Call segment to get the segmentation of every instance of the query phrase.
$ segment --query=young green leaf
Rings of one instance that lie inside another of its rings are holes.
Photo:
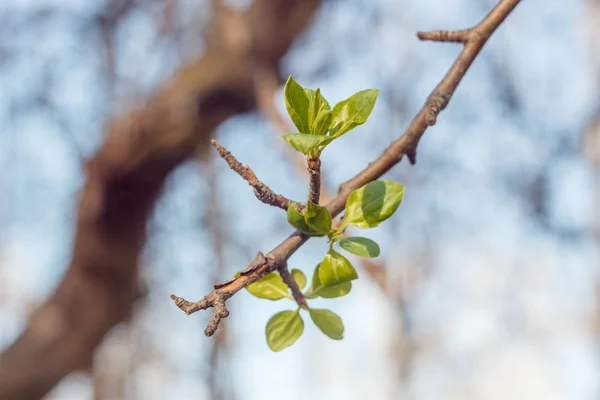
[[[332,137],[315,135],[304,133],[295,133],[291,134],[288,134],[282,137],[295,149],[305,155],[309,154],[311,152],[318,150],[320,146],[325,145],[332,141]]]
[[[329,129],[330,124],[332,119],[332,111],[328,110],[320,112],[315,119],[310,129],[317,135],[325,135]]]
[[[283,281],[280,275],[275,272],[271,272],[256,282],[246,287],[247,290],[253,295],[259,298],[273,300],[278,300],[284,298],[293,298],[289,295],[287,286]]]
[[[327,132],[332,116],[331,108],[328,102],[321,94],[319,88],[315,91],[310,89],[304,89],[309,99],[310,107],[309,106],[308,120],[311,134],[319,135],[323,135]]]
[[[327,208],[313,203],[309,201],[307,205],[306,211],[304,216],[307,226],[316,234],[323,235],[327,235],[331,230],[332,222],[332,218]]]
[[[301,291],[306,286],[307,280],[307,279],[305,275],[301,270],[297,269],[292,269],[291,274],[294,280],[298,286]]]
[[[303,215],[296,210],[295,203],[290,203],[287,214],[289,223],[300,232],[309,236],[318,236],[318,237],[327,235],[331,229],[331,216],[326,208],[321,206],[309,203],[307,206],[306,215]]]
[[[390,181],[374,181],[352,192],[349,196],[346,203],[345,216],[343,226],[353,225],[362,228],[371,228],[377,226],[392,215],[396,210],[402,200],[404,192],[404,186],[398,183]]]
[[[317,297],[328,298],[332,298],[343,297],[351,291],[352,286],[351,282],[344,282],[338,285],[333,286],[328,288],[323,287],[319,277],[319,270],[320,264],[318,264],[314,271],[312,279],[311,287],[307,290],[306,297],[309,299],[313,299]]]
[[[319,267],[319,278],[323,286],[326,288],[341,284],[358,278],[356,271],[350,262],[343,256],[332,249],[330,249],[325,256]]]
[[[348,238],[342,238],[339,242],[340,247],[351,253],[359,256],[364,257],[370,258],[379,256],[380,252],[379,245],[375,242],[367,238],[361,237],[352,237]]]
[[[302,335],[304,328],[304,323],[299,313],[299,309],[295,311],[283,311],[276,314],[271,317],[266,326],[266,335],[268,346],[275,352],[280,351],[290,346]]]
[[[332,112],[332,120],[330,124],[331,136],[336,138],[341,136],[347,132],[366,122],[374,107],[378,95],[381,91],[374,89],[368,89],[356,93],[347,99],[340,102],[335,105]]]
[[[336,340],[340,340],[343,338],[344,328],[341,318],[337,315],[331,311],[326,309],[310,309],[310,314],[311,318],[317,327],[325,334],[332,339]]]
[[[284,90],[284,95],[286,107],[291,119],[300,132],[310,132],[310,125],[308,119],[310,104],[308,96],[304,88],[300,85],[290,76],[287,81]]]
[[[315,90],[306,88],[303,88],[308,98],[311,105],[312,110],[331,110],[330,104],[328,102],[321,93],[319,88]],[[316,114],[312,113],[313,117]]]
[[[304,217],[296,208],[294,203],[290,203],[288,207],[287,218],[288,216],[288,222],[295,228],[300,232],[308,235],[312,235],[312,231],[305,221]]]

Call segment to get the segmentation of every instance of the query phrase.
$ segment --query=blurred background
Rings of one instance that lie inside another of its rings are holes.
[[[143,255],[140,279],[145,291],[131,318],[112,329],[96,352],[91,370],[67,375],[46,399],[555,399],[600,399],[598,264],[600,232],[600,0],[528,0],[518,6],[483,49],[435,126],[423,136],[414,167],[405,160],[384,177],[406,184],[405,198],[397,213],[379,228],[361,233],[379,242],[383,254],[370,265],[353,258],[361,278],[346,298],[313,300],[315,306],[330,308],[344,319],[345,339],[333,342],[309,323],[297,344],[277,354],[269,351],[263,330],[271,314],[294,307],[290,301],[268,302],[241,291],[228,302],[231,314],[211,339],[202,334],[211,312],[185,316],[168,297],[172,293],[195,301],[248,264],[258,250],[266,252],[292,232],[282,212],[257,202],[250,188],[213,151],[203,152],[171,174],[150,223],[150,236]],[[109,121],[133,105],[139,105],[181,67],[205,55],[216,30],[243,43],[246,32],[236,19],[252,6],[252,1],[128,0],[5,0],[0,3],[0,343],[0,349],[8,347],[26,326],[29,314],[58,286],[71,259],[79,193],[85,180],[85,163],[102,144]],[[461,49],[460,45],[418,42],[416,30],[464,29],[478,23],[497,2],[493,0],[323,0],[280,61],[278,76],[264,76],[258,109],[227,119],[213,134],[273,190],[295,200],[307,197],[306,175],[281,138],[289,122],[283,102],[282,83],[291,73],[305,87],[319,87],[332,104],[368,87],[382,90],[370,120],[323,153],[323,177],[329,193],[376,158],[392,139],[399,137]],[[302,269],[309,278],[328,243],[313,239],[291,258],[290,267]]]

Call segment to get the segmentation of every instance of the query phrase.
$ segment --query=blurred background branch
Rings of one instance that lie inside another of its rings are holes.
[[[204,146],[214,129],[226,118],[235,113],[248,111],[252,106],[252,84],[247,67],[249,46],[269,64],[276,65],[294,38],[306,24],[318,4],[310,1],[287,2],[266,0],[254,2],[245,15],[244,22],[251,27],[249,43],[243,48],[226,36],[234,27],[217,28],[213,47],[197,61],[186,67],[149,99],[144,108],[133,112],[112,123],[105,143],[87,166],[87,179],[79,203],[78,222],[72,261],[64,279],[52,297],[33,313],[24,332],[0,357],[0,398],[28,399],[40,398],[70,371],[90,365],[94,351],[108,330],[128,316],[137,297],[138,256],[145,241],[146,225],[151,211],[168,173],[194,153],[196,146]],[[102,26],[109,26],[127,11],[129,3],[119,3],[105,19]]]

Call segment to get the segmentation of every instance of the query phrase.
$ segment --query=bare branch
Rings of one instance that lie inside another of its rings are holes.
[[[470,29],[462,51],[458,56],[446,75],[432,92],[425,104],[412,121],[410,125],[401,137],[390,144],[378,158],[369,164],[366,168],[351,179],[341,184],[336,197],[329,202],[326,206],[332,216],[337,216],[344,208],[347,198],[352,191],[378,178],[401,161],[403,156],[408,155],[414,160],[418,143],[427,128],[434,124],[440,112],[445,108],[462,79],[490,36],[520,2],[520,0],[500,0],[494,9],[474,28]],[[253,270],[249,273],[220,286],[219,290],[228,289],[229,297],[246,286],[256,281],[285,263],[293,253],[309,239],[304,235],[295,232],[266,255],[269,262]]]
[[[192,303],[187,301],[182,298],[172,295],[170,296],[177,306],[189,315],[190,314],[199,310],[204,310],[210,307],[214,308],[213,314],[204,332],[206,336],[211,336],[215,333],[222,318],[226,318],[229,314],[229,312],[225,305],[225,301],[230,297],[225,293],[220,292],[219,290],[215,290],[208,296],[197,302]]]
[[[241,272],[237,278],[214,286],[215,290],[199,301],[195,302],[190,302],[182,298],[171,294],[171,298],[179,308],[189,315],[200,310],[204,310],[213,306],[213,314],[209,323],[205,330],[205,335],[211,336],[216,332],[220,320],[227,317],[229,314],[224,302],[240,290],[260,279],[265,275],[277,269],[282,265],[285,265],[286,259],[277,263],[276,259],[283,259],[282,255],[288,253],[292,254],[295,243],[285,243],[285,242],[265,256],[260,251],[256,257],[245,270]],[[302,240],[297,246],[299,247],[309,238],[305,236],[291,235],[290,237],[297,237]]]
[[[283,196],[275,193],[265,184],[257,178],[254,172],[247,165],[243,165],[223,146],[220,143],[213,139],[211,142],[218,152],[221,157],[226,161],[230,168],[248,182],[248,184],[254,188],[254,193],[258,200],[266,204],[287,210],[291,201]]]

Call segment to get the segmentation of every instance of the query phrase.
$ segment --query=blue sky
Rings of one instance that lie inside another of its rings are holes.
[[[584,1],[529,0],[518,7],[488,44],[459,87],[451,103],[421,142],[416,166],[402,163],[385,177],[406,184],[406,196],[397,214],[379,229],[363,233],[379,242],[392,285],[408,296],[404,314],[364,274],[347,298],[319,302],[342,316],[346,329],[344,341],[330,341],[308,323],[304,336],[283,353],[270,353],[264,341],[264,325],[271,315],[294,304],[260,301],[243,292],[231,300],[231,314],[225,327],[232,338],[231,356],[221,379],[246,399],[344,398],[455,399],[585,399],[598,397],[596,345],[591,320],[594,314],[597,251],[592,231],[596,209],[593,187],[596,179],[593,165],[580,154],[581,133],[598,102],[597,87],[582,25],[586,10]],[[101,86],[102,65],[95,52],[94,35],[83,35],[78,22],[98,8],[96,2],[47,2],[62,11],[33,30],[19,29],[19,17],[46,3],[21,1],[0,5],[0,15],[8,16],[15,36],[0,38],[0,49],[13,55],[0,72],[0,169],[8,172],[0,175],[0,345],[7,345],[20,331],[31,308],[45,298],[60,280],[70,254],[77,192],[84,180],[78,157],[90,155],[101,141],[105,118],[128,102],[133,91],[145,94],[181,63],[170,43],[157,42],[150,15],[134,14],[122,28],[117,69],[120,80],[112,93]],[[310,30],[283,62],[282,75],[291,74],[306,87],[319,86],[332,103],[367,87],[383,90],[369,122],[344,137],[323,155],[324,180],[334,186],[360,170],[402,132],[461,48],[456,45],[418,42],[416,30],[466,27],[477,22],[494,2],[477,0],[369,1],[326,2]],[[174,173],[159,204],[145,266],[151,294],[136,321],[143,340],[123,329],[114,331],[107,340],[104,356],[118,372],[130,362],[128,350],[148,349],[148,363],[129,374],[128,387],[132,398],[201,398],[205,395],[206,352],[212,341],[201,334],[209,313],[187,317],[173,306],[167,295],[174,293],[191,298],[201,298],[213,282],[206,272],[213,262],[209,235],[199,224],[206,194],[201,165],[191,161]],[[230,244],[226,257],[231,275],[250,260],[257,250],[268,251],[290,232],[281,213],[257,202],[248,186],[222,163],[216,165],[227,230],[241,245]],[[274,189],[295,199],[307,194],[271,126],[256,115],[244,115],[224,123],[217,132],[218,139]],[[91,398],[89,378],[79,374],[62,382],[53,398]],[[312,240],[289,263],[310,275],[327,243]],[[543,217],[535,217],[529,191],[540,181],[546,205]],[[412,344],[410,373],[403,379],[397,363],[403,342]],[[57,109],[53,113],[28,102],[43,93]],[[281,91],[276,94],[279,109],[284,112]],[[141,61],[149,68],[138,72]],[[410,332],[410,342],[400,334]]]

